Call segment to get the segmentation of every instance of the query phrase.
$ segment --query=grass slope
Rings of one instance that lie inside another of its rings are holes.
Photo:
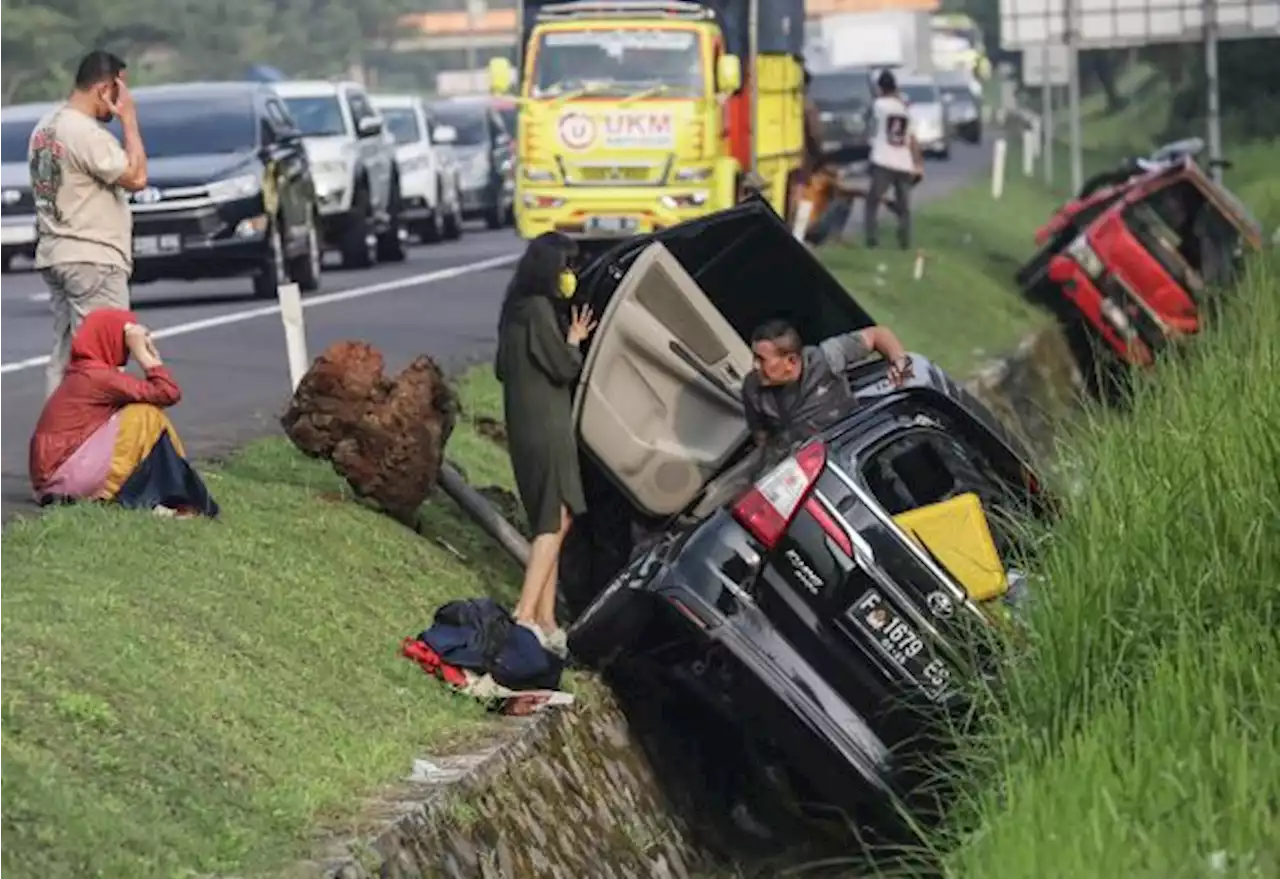
[[[958,824],[978,827],[949,860],[954,877],[1163,877],[1208,875],[1273,876],[1280,872],[1280,589],[1280,551],[1273,542],[1280,516],[1280,341],[1280,261],[1259,262],[1220,326],[1138,388],[1127,416],[1094,412],[1070,434],[1065,454],[1087,481],[1056,530],[1042,572],[1049,582],[1033,614],[1034,652],[1012,672],[1009,692],[986,735],[970,743],[978,774]]]
[[[1000,201],[992,200],[989,182],[976,183],[919,207],[914,218],[913,241],[924,250],[927,266],[920,282],[913,278],[915,251],[899,251],[893,243],[868,251],[858,238],[849,243],[819,248],[823,261],[877,321],[893,329],[909,349],[924,353],[958,376],[969,374],[981,361],[1010,352],[1024,335],[1047,324],[1049,317],[1020,298],[1012,287],[1012,276],[1033,248],[1031,232],[1048,219],[1056,201],[1035,184],[1011,176]],[[895,218],[887,214],[882,219],[882,240],[892,243]]]
[[[443,497],[423,508],[424,539],[355,503],[328,465],[303,458],[281,439],[256,444],[206,474],[225,516],[221,522],[173,521],[107,508],[60,509],[6,527],[3,606],[4,870],[15,877],[176,876],[186,870],[272,872],[301,851],[317,826],[341,827],[370,787],[406,775],[413,755],[453,748],[492,731],[492,722],[473,701],[452,695],[396,653],[400,639],[428,626],[434,609],[445,600],[496,592],[510,600],[517,572]],[[463,419],[450,450],[479,483],[510,483],[505,457]]]

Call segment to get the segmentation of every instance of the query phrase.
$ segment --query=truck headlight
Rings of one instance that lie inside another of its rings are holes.
[[[249,174],[214,182],[208,188],[208,196],[215,201],[232,201],[253,196],[261,190],[261,180],[257,175]]]
[[[1074,239],[1067,247],[1067,253],[1077,262],[1088,277],[1095,280],[1104,273],[1105,267],[1102,261],[1089,243],[1085,235],[1081,234]]]
[[[525,166],[522,170],[523,178],[530,182],[552,182],[554,179],[554,173],[549,169]]]
[[[712,168],[708,167],[695,167],[678,169],[675,175],[675,180],[681,182],[696,182],[708,179],[712,173]]]

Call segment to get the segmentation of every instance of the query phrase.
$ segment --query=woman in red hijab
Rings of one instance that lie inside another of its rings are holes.
[[[130,507],[185,514],[217,515],[217,506],[186,459],[180,439],[163,409],[178,403],[182,392],[157,353],[149,333],[132,312],[118,309],[98,309],[88,314],[73,337],[69,364],[62,382],[46,402],[30,443],[29,472],[36,500],[42,504],[83,500],[112,501]],[[131,355],[144,370],[145,379],[123,371]]]

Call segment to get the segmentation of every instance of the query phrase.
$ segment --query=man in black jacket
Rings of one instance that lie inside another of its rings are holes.
[[[876,351],[889,363],[889,381],[897,387],[911,374],[911,362],[897,336],[886,327],[876,326],[829,338],[812,347],[804,345],[797,330],[784,320],[770,320],[756,329],[751,337],[755,368],[743,383],[743,397],[747,421],[756,445],[777,451],[816,433],[838,420],[854,405],[855,398],[844,376],[845,370]]]

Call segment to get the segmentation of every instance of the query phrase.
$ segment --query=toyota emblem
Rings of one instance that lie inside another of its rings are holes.
[[[927,603],[929,608],[935,616],[942,618],[949,618],[952,614],[954,610],[954,606],[952,598],[944,592],[940,591],[934,591],[927,596]]]
[[[155,187],[147,187],[137,192],[134,196],[134,202],[141,204],[154,204],[158,202],[162,199],[161,191]]]

